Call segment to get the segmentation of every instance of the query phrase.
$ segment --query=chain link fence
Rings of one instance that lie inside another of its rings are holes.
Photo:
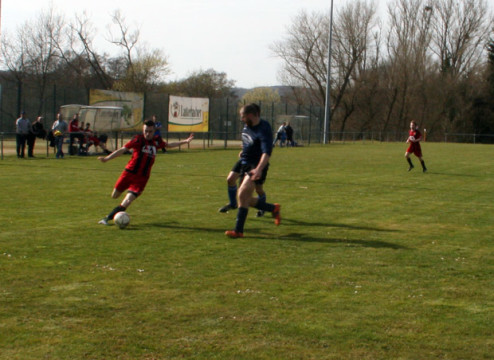
[[[89,89],[73,88],[61,88],[54,85],[42,92],[38,89],[10,81],[3,81],[0,86],[0,136],[2,156],[13,148],[15,154],[15,122],[22,110],[26,111],[29,119],[33,121],[38,115],[43,117],[42,122],[46,131],[50,129],[61,106],[69,104],[89,105]],[[313,144],[322,144],[324,137],[324,108],[319,106],[283,103],[260,103],[262,118],[271,123],[274,133],[282,122],[289,122],[294,130],[294,140],[297,146],[309,146]],[[208,133],[198,133],[193,147],[214,148],[240,147],[242,125],[238,113],[242,103],[236,98],[210,99],[209,119],[210,129]],[[166,131],[168,123],[169,95],[164,93],[151,92],[145,94],[143,112],[145,120],[155,114],[162,125],[162,136],[167,140],[185,138],[189,134],[170,133]],[[331,142],[405,141],[408,131],[402,131],[330,131],[328,138]],[[461,142],[470,143],[494,143],[494,135],[476,134],[446,133],[427,137],[427,141]],[[109,150],[113,150],[123,143],[123,139],[130,138],[134,133],[122,132],[107,134]],[[47,150],[42,152],[51,155],[50,148],[39,138],[37,142],[38,152],[40,145]],[[336,129],[333,121],[329,130]]]

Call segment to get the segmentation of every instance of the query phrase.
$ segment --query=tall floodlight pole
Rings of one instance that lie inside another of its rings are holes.
[[[326,90],[325,109],[324,128],[323,141],[324,145],[328,143],[328,138],[330,127],[331,115],[330,92],[331,67],[332,47],[332,41],[333,7],[333,0],[331,0],[330,19],[329,39],[328,44],[328,61],[326,83]]]

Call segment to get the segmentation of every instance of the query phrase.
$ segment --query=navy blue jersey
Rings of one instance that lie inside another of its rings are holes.
[[[249,164],[256,166],[260,161],[262,154],[266,153],[267,155],[271,156],[273,139],[272,130],[270,125],[266,120],[261,119],[259,124],[253,127],[244,126],[242,133],[242,139],[243,147],[241,157],[240,157],[243,164]]]

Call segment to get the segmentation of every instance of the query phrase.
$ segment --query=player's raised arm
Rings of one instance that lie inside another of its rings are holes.
[[[123,147],[119,149],[104,157],[102,156],[98,157],[97,159],[104,163],[117,157],[122,155],[123,154],[128,150],[126,147]]]
[[[181,141],[170,143],[166,145],[166,148],[170,148],[177,147],[181,145],[188,144],[193,140],[194,136],[194,135],[192,132],[187,139]]]

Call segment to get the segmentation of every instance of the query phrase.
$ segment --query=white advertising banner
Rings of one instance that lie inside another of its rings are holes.
[[[209,98],[195,98],[187,97],[169,96],[169,103],[168,130],[170,132],[209,132]]]

